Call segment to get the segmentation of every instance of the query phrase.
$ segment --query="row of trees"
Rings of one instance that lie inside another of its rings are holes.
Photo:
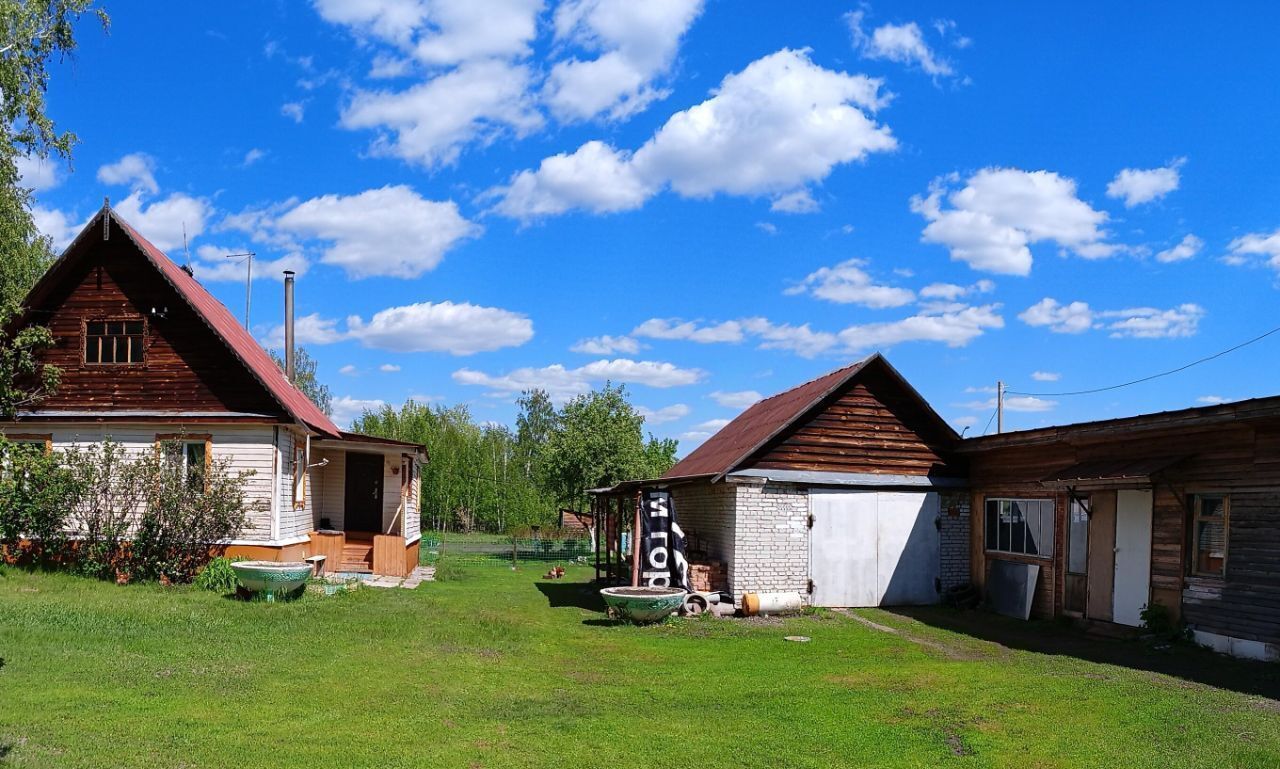
[[[674,464],[677,441],[643,436],[644,419],[629,402],[625,387],[607,384],[601,389],[578,396],[557,409],[545,391],[533,390],[521,396],[515,429],[492,423],[477,423],[467,406],[433,406],[410,400],[397,410],[389,406],[364,413],[353,426],[358,432],[424,444],[431,457],[422,474],[422,513],[424,526],[438,530],[476,530],[504,533],[535,525],[546,527],[556,524],[559,509],[586,510],[588,489],[607,486],[626,479],[658,477]]]

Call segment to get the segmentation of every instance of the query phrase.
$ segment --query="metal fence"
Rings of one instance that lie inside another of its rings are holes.
[[[507,565],[517,565],[521,562],[560,563],[585,562],[593,552],[589,539],[560,540],[515,538],[504,540],[471,540],[450,538],[446,540],[424,536],[422,543],[423,560],[430,564],[445,558],[453,562],[483,563]]]

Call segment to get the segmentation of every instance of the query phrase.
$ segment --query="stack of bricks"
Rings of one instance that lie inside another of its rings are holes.
[[[719,592],[728,590],[728,565],[721,561],[710,561],[703,563],[691,563],[689,567],[689,576],[692,589],[698,592]]]

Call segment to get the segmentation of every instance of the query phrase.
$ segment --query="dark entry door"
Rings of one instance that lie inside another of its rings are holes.
[[[382,528],[383,462],[380,455],[357,453],[347,453],[346,458],[344,507],[344,530],[349,531],[380,532]]]

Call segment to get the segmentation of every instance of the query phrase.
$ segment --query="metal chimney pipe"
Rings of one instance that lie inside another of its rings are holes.
[[[284,332],[285,336],[285,372],[289,382],[294,382],[295,376],[294,320],[294,293],[295,273],[291,270],[284,270],[284,276],[285,306],[284,310],[285,314]]]

